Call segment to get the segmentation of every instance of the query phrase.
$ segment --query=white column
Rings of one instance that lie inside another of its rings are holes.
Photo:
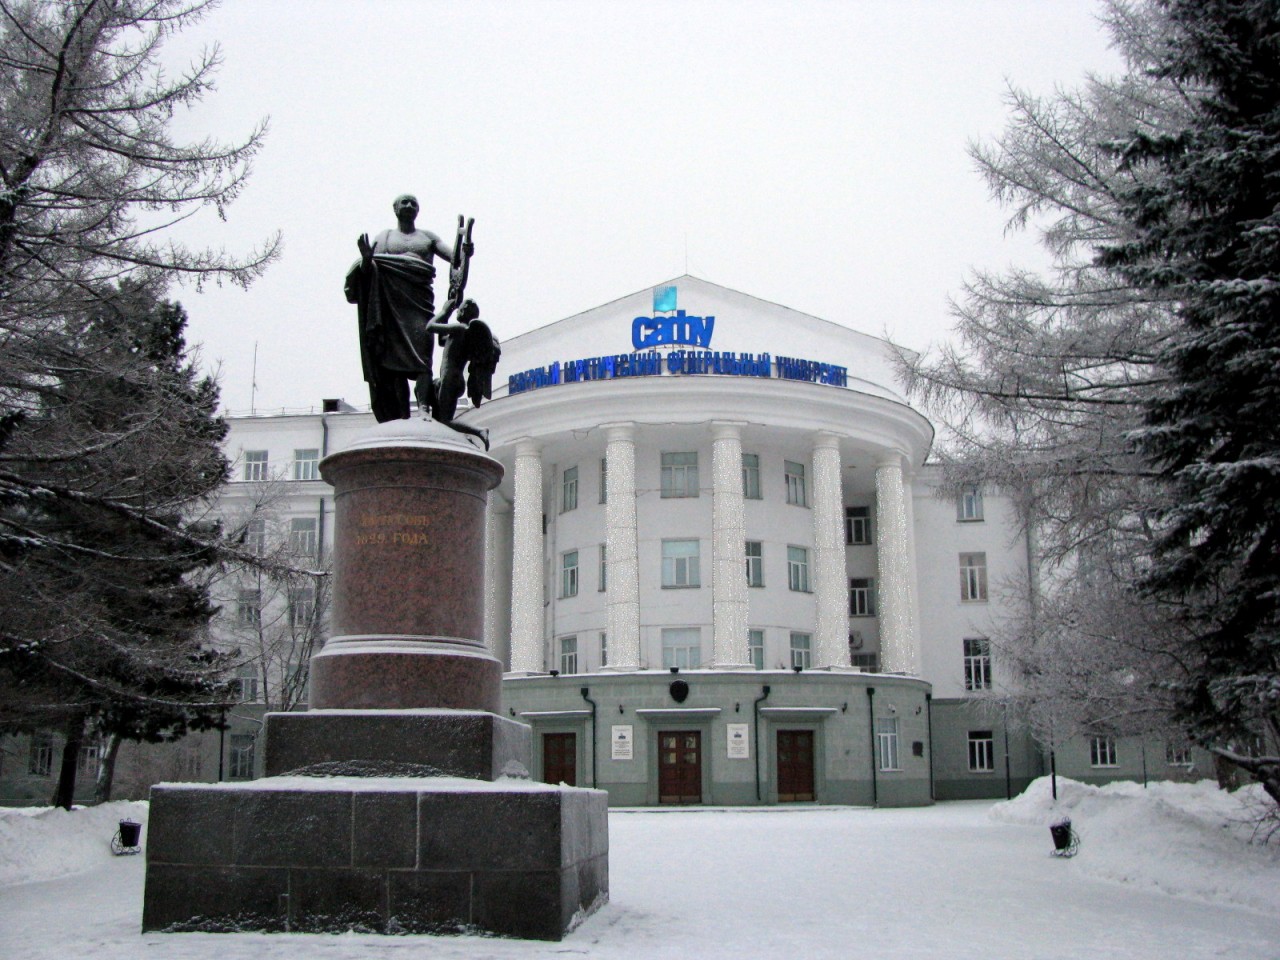
[[[894,454],[879,461],[876,469],[877,525],[879,581],[878,591],[881,665],[883,672],[918,675],[920,663],[919,649],[915,639],[915,620],[913,602],[911,542],[902,457]]]
[[[815,437],[812,458],[813,481],[814,565],[814,587],[817,612],[814,659],[815,668],[850,667],[848,639],[849,626],[843,514],[842,467],[838,436],[821,432]]]
[[[514,476],[511,644],[511,670],[515,673],[540,673],[545,671],[544,646],[543,573],[544,569],[542,517],[543,513],[543,479],[540,446],[531,440],[523,439],[516,443]]]
[[[511,504],[497,489],[489,492],[486,514],[485,611],[484,640],[490,654],[505,663],[510,655],[510,623],[505,595],[510,585],[510,575],[506,564],[511,526]]]
[[[711,667],[727,669],[746,669],[750,664],[748,636],[748,593],[745,572],[745,507],[743,494],[741,424],[718,422],[712,424],[712,494],[713,500],[712,555],[713,645]]]
[[[604,424],[606,443],[606,551],[607,573],[607,636],[610,671],[631,671],[640,669],[640,626],[634,424],[628,423]]]

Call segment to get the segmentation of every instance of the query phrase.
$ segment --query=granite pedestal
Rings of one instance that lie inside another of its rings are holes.
[[[321,462],[321,475],[335,487],[333,639],[312,659],[310,712],[268,714],[265,726],[266,779],[238,784],[161,784],[152,788],[143,930],[475,932],[555,940],[608,898],[607,794],[529,782],[529,727],[500,716],[501,664],[483,648],[484,514],[487,492],[501,480],[502,467],[448,428],[430,421],[404,421],[375,428],[367,439]]]

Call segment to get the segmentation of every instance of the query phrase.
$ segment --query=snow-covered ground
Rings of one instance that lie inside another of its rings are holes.
[[[1061,779],[1056,807],[1043,780],[1010,803],[970,802],[907,810],[840,808],[615,811],[611,813],[611,903],[558,944],[473,937],[452,938],[302,935],[139,934],[144,859],[111,856],[106,845],[119,818],[145,820],[146,804],[120,804],[72,813],[0,811],[0,958],[8,960],[134,960],[139,957],[184,960],[358,960],[431,956],[435,960],[508,960],[578,955],[607,960],[728,960],[836,958],[979,958],[983,960],[1280,958],[1280,847],[1250,842],[1253,794],[1223,795],[1210,784],[1119,784],[1099,789]],[[1083,839],[1078,857],[1054,859],[1047,825],[1067,814]]]

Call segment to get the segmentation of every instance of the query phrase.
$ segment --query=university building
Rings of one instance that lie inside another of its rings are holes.
[[[493,399],[463,416],[487,431],[506,476],[489,497],[485,642],[506,667],[504,710],[533,726],[533,777],[607,789],[613,805],[817,803],[915,805],[938,799],[1005,797],[1048,770],[1044,752],[991,705],[1010,683],[990,638],[1028,603],[1028,545],[1009,501],[995,490],[946,488],[930,457],[934,428],[904,397],[894,375],[894,347],[883,340],[686,275],[505,341]],[[349,444],[374,422],[367,409],[330,399],[306,411],[232,418],[227,451],[237,470],[221,509],[264,549],[281,542],[322,565],[332,537],[333,493],[317,473],[319,460]],[[323,621],[323,597],[295,583],[267,595],[262,584],[228,584],[221,630],[245,658],[243,699],[211,767],[251,776],[261,711],[300,700],[273,695],[278,687],[304,689],[307,625]],[[1187,755],[1101,734],[1057,753],[1058,772],[1089,781],[1185,774]],[[406,570],[406,584],[432,570]]]

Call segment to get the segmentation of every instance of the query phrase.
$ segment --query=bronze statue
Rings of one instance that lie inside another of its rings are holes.
[[[473,406],[479,406],[483,399],[491,398],[492,380],[501,352],[499,344],[487,325],[479,319],[479,308],[473,300],[465,300],[457,312],[457,323],[446,322],[456,302],[451,299],[439,316],[427,326],[428,333],[439,334],[442,347],[441,374],[434,384],[434,418],[458,431],[479,437],[489,447],[487,432],[455,421],[457,404],[464,391],[464,366],[470,364],[465,380],[465,391]]]
[[[424,416],[436,408],[432,372],[435,334],[428,329],[433,320],[443,320],[462,297],[474,246],[470,238],[473,220],[464,224],[460,215],[456,245],[451,249],[436,234],[414,227],[419,208],[416,198],[406,193],[392,203],[398,226],[379,233],[371,244],[366,233],[356,240],[361,257],[346,275],[346,301],[357,304],[362,363],[365,380],[369,383],[372,410],[379,423],[411,416],[408,380],[416,381],[414,392]],[[450,262],[450,308],[435,318],[433,287],[436,257]]]

